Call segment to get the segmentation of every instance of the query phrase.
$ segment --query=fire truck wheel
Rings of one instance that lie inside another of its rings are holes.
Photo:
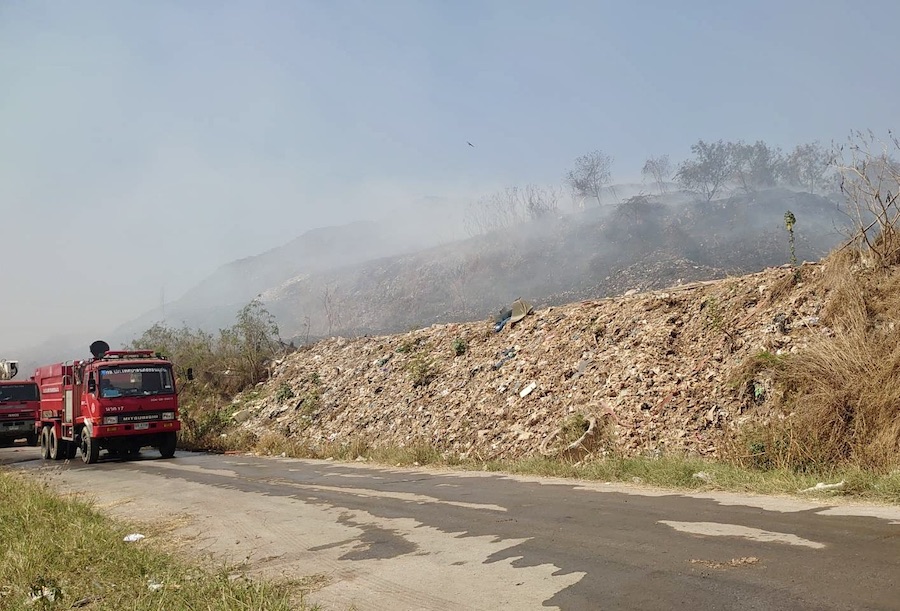
[[[41,455],[43,459],[50,459],[49,448],[49,427],[43,427],[40,434],[40,441]]]
[[[80,447],[82,459],[85,464],[92,464],[97,462],[99,455],[99,443],[95,440],[91,438],[87,428],[83,428],[81,431],[81,442]]]
[[[174,456],[176,450],[177,440],[177,436],[175,432],[164,434],[159,446],[159,450],[162,457],[166,459],[171,458]]]
[[[49,458],[52,460],[60,460],[64,458],[64,451],[60,444],[64,443],[57,436],[55,427],[50,427],[49,432]]]

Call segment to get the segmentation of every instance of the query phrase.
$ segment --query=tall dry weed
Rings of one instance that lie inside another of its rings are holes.
[[[832,333],[813,339],[804,351],[787,357],[771,374],[780,392],[776,399],[776,413],[766,424],[747,433],[742,459],[764,467],[785,467],[802,470],[825,470],[848,463],[880,471],[889,470],[900,464],[900,313],[887,307],[895,302],[900,285],[900,270],[885,270],[869,273],[853,271],[853,257],[842,255],[841,259],[828,261],[831,266],[825,280],[829,285],[830,299],[825,315]]]

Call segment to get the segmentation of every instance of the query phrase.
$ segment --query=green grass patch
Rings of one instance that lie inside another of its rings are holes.
[[[134,528],[103,516],[87,502],[71,498],[61,498],[44,486],[12,473],[0,471],[0,539],[4,548],[0,560],[0,609],[68,609],[78,607],[98,611],[179,609],[186,610],[236,609],[245,610],[276,610],[309,609],[302,601],[302,585],[298,582],[261,582],[239,577],[227,566],[215,571],[194,567],[162,549],[150,539],[126,544],[122,538]]]
[[[407,363],[406,368],[414,387],[423,386],[427,386],[436,378],[440,371],[433,358],[421,354],[415,356]]]
[[[729,463],[698,458],[666,457],[656,458],[635,457],[631,458],[610,458],[578,463],[544,458],[530,458],[508,461],[493,461],[484,463],[482,468],[489,471],[556,477],[565,477],[599,481],[637,483],[679,490],[701,490],[801,496],[805,498],[831,498],[838,496],[881,502],[900,503],[900,470],[885,474],[878,474],[859,468],[843,468],[817,473],[802,473],[785,469],[762,470],[744,467]],[[846,482],[840,490],[819,492],[800,492],[821,483],[836,483],[842,481]]]
[[[877,502],[900,503],[900,469],[881,474],[859,467],[843,467],[824,471],[804,472],[788,469],[759,469],[728,462],[681,456],[643,457],[613,457],[582,460],[559,458],[532,457],[510,460],[476,460],[441,451],[425,441],[417,441],[402,447],[381,447],[364,438],[313,446],[275,434],[263,436],[254,449],[263,454],[303,458],[354,461],[362,458],[368,462],[392,466],[427,466],[446,467],[464,471],[488,471],[502,473],[648,485],[680,491],[725,491],[756,494],[789,495],[813,499],[824,499],[838,497]],[[841,490],[801,492],[820,483],[835,483],[845,481]]]

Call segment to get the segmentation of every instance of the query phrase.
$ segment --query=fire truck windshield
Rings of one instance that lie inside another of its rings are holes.
[[[0,402],[25,401],[37,401],[40,399],[37,384],[4,384],[0,386]]]
[[[174,385],[170,368],[162,366],[123,366],[103,368],[100,371],[100,398],[106,398],[168,394],[175,394]]]

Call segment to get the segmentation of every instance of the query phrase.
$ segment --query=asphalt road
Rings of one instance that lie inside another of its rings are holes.
[[[106,461],[95,465],[41,461],[35,448],[0,449],[0,464],[42,475],[62,492],[84,492],[110,513],[145,525],[158,535],[181,543],[187,551],[241,563],[252,574],[271,577],[319,576],[325,585],[310,598],[328,609],[563,609],[567,610],[738,609],[900,609],[900,507],[832,505],[787,499],[720,494],[687,495],[636,487],[490,474],[385,468],[320,461],[178,453],[174,459],[161,461],[153,450],[133,462]]]

